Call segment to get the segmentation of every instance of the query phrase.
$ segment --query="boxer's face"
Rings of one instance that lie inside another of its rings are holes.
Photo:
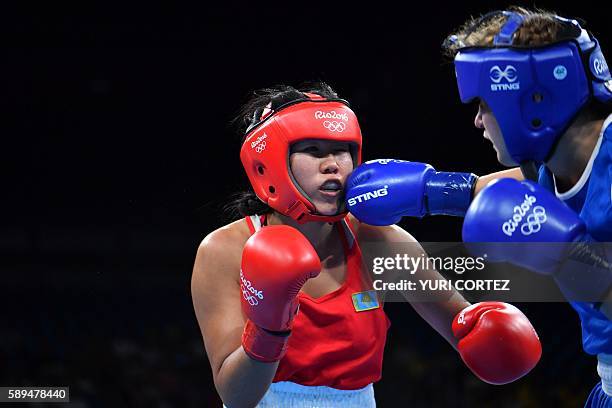
[[[484,130],[483,134],[484,138],[492,142],[497,154],[498,161],[502,164],[509,167],[517,165],[508,152],[497,121],[492,112],[485,102],[481,100],[478,106],[478,111],[474,121],[476,127]]]
[[[333,215],[338,213],[342,202],[345,183],[346,179],[353,169],[353,162],[348,143],[316,139],[310,139],[295,143],[291,146],[290,161],[291,170],[296,181],[312,201],[318,213],[324,215]]]

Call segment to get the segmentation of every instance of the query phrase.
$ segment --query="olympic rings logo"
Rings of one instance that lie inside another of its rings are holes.
[[[250,281],[245,278],[241,269],[240,273],[241,289],[244,299],[252,306],[258,305],[259,301],[264,299],[262,291],[255,289],[252,285]]]
[[[545,208],[541,206],[535,206],[532,213],[526,219],[526,223],[521,225],[521,233],[526,236],[536,233],[541,230],[541,225],[545,223],[547,219]]]
[[[266,145],[267,134],[265,133],[261,135],[255,140],[251,142],[251,148],[253,149],[258,153],[260,153],[265,149]]]
[[[537,232],[541,229],[540,224],[546,222],[546,216],[544,207],[540,206],[532,206],[537,201],[537,197],[525,193],[524,197],[524,201],[520,204],[513,207],[513,213],[512,217],[503,223],[501,228],[504,234],[511,237],[520,224],[521,232],[525,235],[529,235]],[[522,224],[523,220],[527,215],[527,224]],[[531,210],[533,212],[528,215]]]
[[[241,288],[243,296],[243,298],[250,304],[248,305],[255,306],[259,304],[258,300],[256,296],[250,294],[246,288],[241,283]]]
[[[255,147],[255,150],[257,153],[261,153],[264,149],[265,151],[266,145],[266,140],[262,141]]]
[[[335,121],[329,121],[327,120],[322,123],[324,127],[332,132],[342,132],[346,129],[346,125],[344,123]]]

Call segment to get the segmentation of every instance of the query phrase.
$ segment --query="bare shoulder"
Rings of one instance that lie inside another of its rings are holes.
[[[194,265],[191,283],[191,291],[193,304],[197,320],[203,337],[204,343],[215,379],[226,357],[240,346],[241,336],[245,321],[241,311],[239,276],[242,250],[250,234],[245,220],[239,220],[215,230],[206,236],[199,245]]]
[[[201,242],[198,248],[193,272],[194,276],[201,274],[215,274],[217,279],[234,275],[233,278],[238,279],[238,274],[242,250],[246,241],[251,236],[245,220],[241,219],[224,226],[208,234]]]

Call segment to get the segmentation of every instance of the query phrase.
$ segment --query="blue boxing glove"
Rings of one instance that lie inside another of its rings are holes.
[[[482,251],[486,251],[490,261],[507,261],[546,274],[552,274],[557,268],[558,261],[563,258],[567,247],[563,245],[548,245],[545,251],[529,250],[529,245],[495,245],[494,243],[572,242],[586,239],[586,226],[576,213],[551,193],[535,183],[528,181],[521,182],[507,178],[493,181],[486,186],[473,201],[465,216],[462,233],[464,242],[482,243]],[[478,248],[475,244],[470,248]]]
[[[463,228],[463,239],[472,253],[480,255],[486,253],[490,261],[506,261],[540,273],[552,275],[561,290],[569,300],[599,300],[606,294],[612,284],[612,269],[604,253],[599,252],[580,217],[572,210],[550,192],[537,184],[527,181],[520,182],[513,179],[499,179],[488,184],[476,197],[466,213]],[[550,243],[545,245],[533,245],[533,243]]]
[[[422,217],[426,215],[450,215],[463,216],[469,206],[477,179],[476,175],[469,173],[437,172],[431,165],[415,162],[387,159],[369,161],[356,168],[347,180],[346,201],[348,210],[360,221],[373,225],[390,225],[399,222],[403,216]]]

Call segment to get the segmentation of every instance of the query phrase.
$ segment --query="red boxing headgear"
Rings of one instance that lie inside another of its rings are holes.
[[[338,214],[328,216],[317,214],[314,205],[295,180],[291,171],[289,161],[290,147],[293,143],[306,139],[319,139],[349,143],[355,168],[361,161],[361,152],[362,138],[360,128],[356,117],[346,101],[339,99],[327,99],[319,95],[307,93],[306,98],[290,102],[272,111],[265,111],[259,121],[248,129],[246,138],[241,148],[240,157],[251,184],[258,198],[275,210],[300,222],[317,221],[334,222],[343,218],[347,212],[343,207]]]

